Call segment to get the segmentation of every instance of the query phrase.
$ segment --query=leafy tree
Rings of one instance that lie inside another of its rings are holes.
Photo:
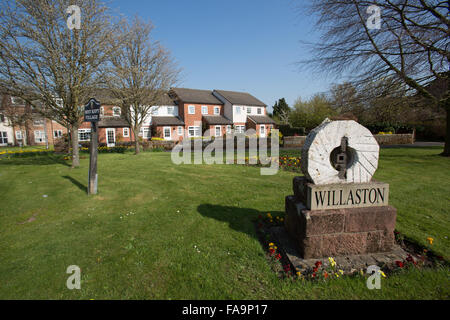
[[[314,95],[311,99],[302,102],[301,98],[298,98],[294,105],[294,109],[291,113],[290,118],[291,124],[295,127],[303,127],[309,130],[313,129],[321,123],[325,118],[334,116],[336,113],[332,108],[329,100],[324,93]]]
[[[278,118],[282,124],[289,124],[289,115],[291,111],[291,110],[288,104],[286,103],[285,98],[282,98],[277,101],[273,107],[273,116]]]

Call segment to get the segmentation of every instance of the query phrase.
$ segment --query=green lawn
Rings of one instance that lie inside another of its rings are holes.
[[[169,153],[143,153],[138,156],[130,154],[99,154],[99,195],[88,197],[86,191],[88,158],[81,160],[81,168],[73,169],[59,156],[46,156],[10,160],[0,158],[0,299],[290,299],[449,299],[449,268],[401,271],[382,279],[382,290],[367,290],[364,279],[359,277],[345,277],[326,282],[280,280],[266,259],[265,252],[257,240],[252,222],[260,213],[284,214],[284,197],[292,193],[293,172],[281,171],[276,176],[261,176],[259,168],[234,165],[172,165]],[[375,179],[390,183],[390,203],[398,209],[397,230],[423,245],[427,245],[426,237],[434,237],[432,249],[449,260],[450,160],[438,156],[439,148],[405,149],[382,149],[380,164]],[[78,265],[82,270],[81,290],[68,290],[66,268],[70,265]],[[35,221],[25,222],[34,216]]]

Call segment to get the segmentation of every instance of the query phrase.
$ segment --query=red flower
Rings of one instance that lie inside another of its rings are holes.
[[[281,258],[281,255],[279,254],[278,254],[274,257],[278,260],[282,259]]]
[[[315,265],[318,269],[322,264],[322,262],[320,261],[316,261]]]
[[[274,252],[276,251],[272,248],[269,249],[270,254],[276,253]]]
[[[395,261],[396,265],[401,268],[405,267],[404,266],[403,262],[401,261]]]
[[[313,272],[317,272],[318,270],[318,268],[316,266],[314,269],[313,267]]]
[[[290,265],[285,265],[284,268],[284,270],[287,274],[290,270]]]
[[[326,271],[324,274],[325,280],[328,276],[328,273]]]
[[[312,276],[314,279],[316,277],[316,273],[313,273]]]

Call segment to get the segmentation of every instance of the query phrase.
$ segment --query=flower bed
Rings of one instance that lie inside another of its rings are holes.
[[[300,157],[292,157],[282,156],[284,157],[274,158],[273,159],[278,162],[280,168],[288,171],[301,173],[301,161]],[[264,159],[259,157],[245,157],[243,160],[245,160],[245,165],[250,166],[270,166],[271,157],[269,157]],[[244,164],[242,160],[239,161],[235,159],[235,164]]]
[[[54,151],[52,150],[48,150],[30,149],[26,149],[28,150],[8,151],[0,151],[0,157],[8,157],[6,158],[13,157],[27,157],[39,155],[49,155],[54,153]]]

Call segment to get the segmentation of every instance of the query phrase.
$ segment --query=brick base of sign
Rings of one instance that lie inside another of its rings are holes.
[[[338,268],[346,274],[353,274],[358,272],[362,269],[364,272],[370,265],[377,265],[382,268],[393,269],[398,268],[396,265],[396,261],[404,261],[409,253],[395,243],[389,252],[381,252],[361,254],[350,254],[337,256],[333,256],[337,264]],[[298,248],[288,235],[285,227],[281,226],[272,227],[268,230],[273,240],[277,245],[280,252],[287,258],[294,268],[304,275],[311,274],[316,262],[320,260],[323,264],[323,269],[328,268],[329,264],[328,256],[317,258],[305,258],[300,255]],[[413,254],[415,260],[420,259]]]
[[[286,230],[300,254],[304,259],[328,257],[333,256],[358,255],[372,253],[393,251],[394,241],[394,233],[396,218],[396,209],[390,206],[376,207],[354,208],[319,210],[308,210],[305,205],[294,196],[287,196],[285,202],[285,208],[286,212],[285,223]]]

